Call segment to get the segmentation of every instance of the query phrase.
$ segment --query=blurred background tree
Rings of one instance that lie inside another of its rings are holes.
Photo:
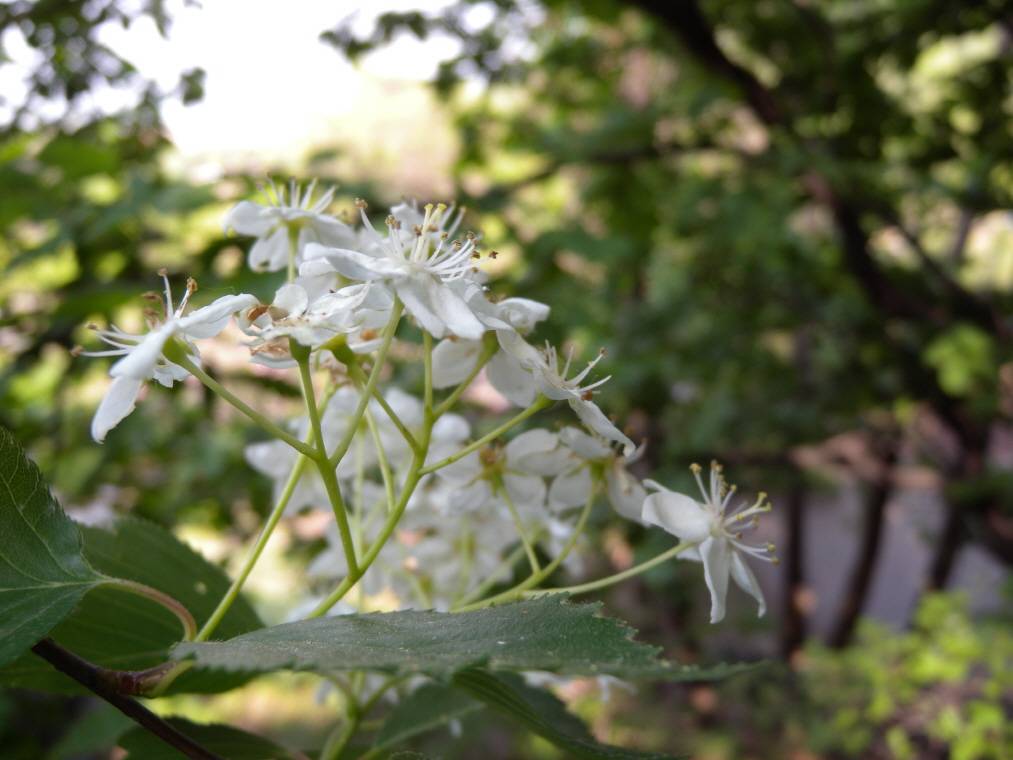
[[[996,568],[1013,561],[1011,294],[1013,290],[1013,20],[1005,3],[928,0],[832,2],[465,0],[376,16],[375,23],[336,18],[320,39],[352,61],[416,40],[442,40],[448,49],[432,77],[437,112],[454,124],[453,195],[473,209],[472,223],[497,251],[497,291],[516,289],[554,306],[545,336],[591,351],[604,345],[614,378],[603,390],[603,404],[649,445],[642,470],[679,483],[689,461],[719,458],[740,481],[772,489],[783,520],[776,535],[785,563],[761,579],[782,599],[771,617],[778,632],[715,638],[701,624],[699,599],[682,591],[699,568],[673,565],[612,593],[609,600],[655,641],[693,653],[781,653],[797,670],[766,685],[748,682],[715,691],[671,690],[654,695],[660,710],[690,709],[699,739],[673,738],[676,748],[704,751],[713,735],[733,736],[714,752],[779,758],[796,749],[847,756],[984,757],[1004,741],[994,715],[1010,712],[1010,684],[946,692],[960,720],[936,732],[904,721],[924,696],[1010,661],[1008,634],[991,662],[970,658],[955,678],[909,664],[940,648],[931,621],[969,618],[949,596],[909,617],[920,591],[947,588],[961,556],[985,551]],[[198,277],[203,291],[249,290],[240,250],[211,224],[232,200],[250,193],[264,172],[238,170],[211,184],[169,168],[172,147],[159,114],[164,102],[200,100],[204,73],[183,67],[176,87],[159,87],[105,44],[96,29],[146,16],[167,34],[171,12],[161,3],[11,2],[0,8],[0,44],[14,31],[33,53],[23,98],[4,97],[0,152],[0,421],[16,432],[72,504],[99,501],[158,520],[227,528],[242,541],[267,503],[269,486],[245,474],[241,447],[255,436],[193,390],[183,413],[158,391],[101,448],[90,443],[87,423],[102,388],[102,367],[69,357],[92,317],[137,318],[136,301],[159,266]],[[916,570],[920,589],[892,591],[893,622],[914,625],[909,635],[867,628],[862,648],[834,655],[853,641],[877,579],[889,584],[887,553],[890,516],[906,521],[910,497],[939,507]],[[337,140],[306,154],[295,172],[340,182],[344,206],[358,194],[380,205],[398,199],[385,171],[366,157],[346,173],[337,157],[371,148]],[[638,528],[600,524],[609,553],[595,561],[620,565],[653,548]],[[428,152],[407,150],[394,159],[433,196],[449,190]],[[818,684],[877,668],[899,673],[901,697],[858,678],[846,694]],[[822,508],[844,488],[858,504],[852,531],[834,534]],[[962,751],[952,742],[965,718],[985,733]],[[803,716],[787,737],[776,719],[787,698]],[[96,94],[126,86],[133,98],[110,110]],[[757,720],[734,722],[750,701],[762,706]],[[421,129],[410,117],[378,140]],[[1001,606],[1004,591],[990,588],[984,606]],[[227,378],[228,356],[209,364]],[[825,565],[844,577],[827,584]],[[954,636],[975,638],[969,623]]]

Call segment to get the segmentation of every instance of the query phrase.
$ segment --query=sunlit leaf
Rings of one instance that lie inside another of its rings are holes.
[[[0,428],[0,533],[0,665],[12,661],[32,646],[73,610],[86,593],[103,582],[104,578],[84,558],[79,530],[53,498],[38,469],[27,457],[20,445],[6,428]]]

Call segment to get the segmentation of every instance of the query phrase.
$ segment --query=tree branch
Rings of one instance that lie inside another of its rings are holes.
[[[788,659],[803,645],[806,636],[807,622],[802,596],[805,589],[804,554],[804,514],[806,495],[802,473],[796,473],[794,480],[787,494],[786,503],[787,540],[784,575],[785,610],[781,633],[781,650],[783,658]]]
[[[886,507],[893,489],[893,476],[898,454],[898,441],[892,440],[887,443],[880,464],[880,470],[866,499],[859,555],[841,606],[838,619],[829,637],[830,646],[838,649],[846,647],[851,641],[857,621],[862,611],[873,578],[882,537]]]
[[[74,680],[119,710],[148,731],[193,760],[225,760],[192,741],[164,720],[153,713],[136,700],[122,694],[114,685],[117,679],[116,672],[95,666],[60,646],[50,639],[46,638],[37,643],[31,650],[38,656],[44,659],[58,670]]]

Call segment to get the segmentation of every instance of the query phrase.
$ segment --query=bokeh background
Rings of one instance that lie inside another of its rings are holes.
[[[268,299],[274,286],[244,269],[243,241],[222,233],[222,214],[268,179],[316,179],[339,187],[335,210],[350,214],[357,196],[379,209],[406,197],[463,201],[497,257],[494,287],[552,304],[542,336],[608,352],[601,404],[649,444],[640,472],[689,490],[688,463],[719,458],[743,487],[771,492],[776,510],[763,528],[782,554],[781,566],[759,568],[772,611],[761,621],[741,595],[724,625],[710,627],[698,565],[674,562],[603,596],[610,608],[682,662],[769,658],[769,667],[721,684],[614,689],[606,701],[591,683],[573,683],[561,693],[605,741],[708,758],[1013,758],[1013,604],[1008,570],[1013,557],[1013,17],[1002,0],[801,0],[342,2],[287,1],[17,0],[0,3],[0,419],[26,444],[71,513],[82,522],[130,512],[169,526],[216,563],[233,565],[270,505],[270,483],[245,467],[242,450],[259,435],[197,386],[155,390],[101,447],[90,441],[87,425],[106,384],[104,363],[70,356],[92,319],[139,320],[139,294],[156,286],[155,269],[196,277],[205,295],[246,290]],[[87,699],[0,692],[0,743],[4,757],[99,757],[119,719]],[[334,715],[309,678],[276,676],[222,697],[171,698],[158,709],[230,722],[311,747]],[[319,520],[288,519],[250,585],[265,618],[278,620],[299,583],[299,566],[322,544]],[[485,718],[420,744],[452,757],[556,757],[553,750]],[[588,575],[615,571],[668,546],[667,538],[610,519],[603,509],[595,526],[600,551],[585,556]],[[298,400],[295,385],[246,371],[246,355],[235,339],[203,353],[212,373],[249,394]],[[477,393],[468,412],[480,418],[496,406]]]

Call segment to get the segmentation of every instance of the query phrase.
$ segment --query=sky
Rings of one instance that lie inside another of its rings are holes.
[[[420,84],[433,74],[440,59],[454,52],[454,43],[446,38],[422,42],[406,37],[362,60],[358,72],[339,52],[319,40],[319,34],[355,12],[356,27],[367,27],[380,12],[416,6],[411,0],[386,0],[376,3],[335,3],[307,0],[206,0],[201,7],[176,7],[168,39],[162,38],[147,18],[126,29],[111,25],[102,30],[102,39],[164,88],[172,87],[183,70],[196,66],[206,71],[204,100],[189,107],[177,102],[166,103],[162,114],[174,142],[183,157],[214,155],[236,157],[245,154],[273,155],[292,150],[292,146],[322,141],[338,122],[353,120],[377,81]]]

